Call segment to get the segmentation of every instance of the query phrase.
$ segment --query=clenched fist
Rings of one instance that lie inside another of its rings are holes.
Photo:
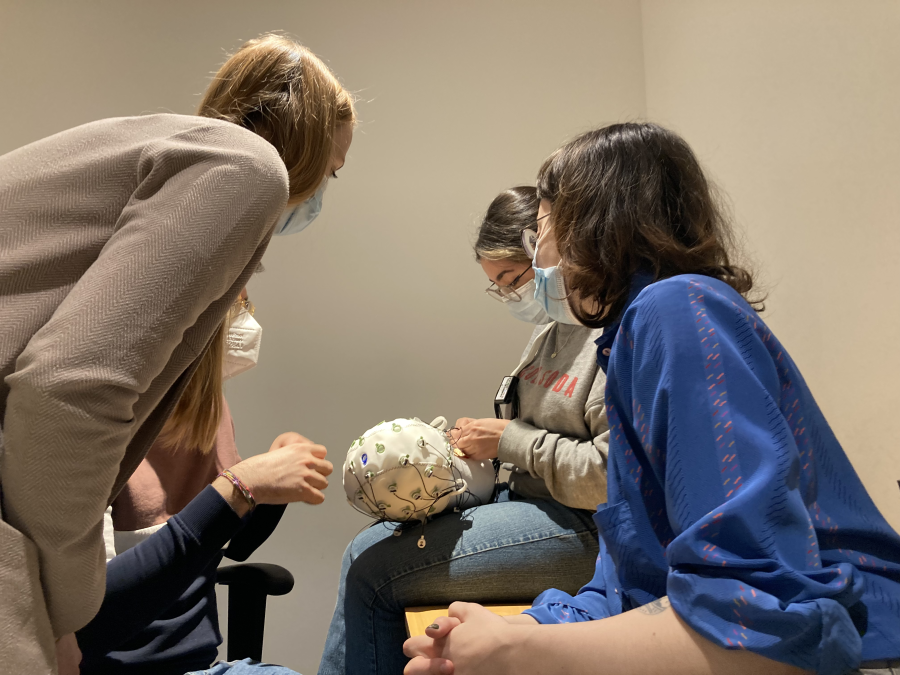
[[[327,477],[333,472],[333,464],[326,459],[326,447],[314,443],[300,434],[289,432],[277,437],[267,453],[251,457],[231,467],[230,471],[248,487],[257,503],[264,504],[285,504],[295,502],[303,502],[311,504],[321,504],[325,498],[322,492],[328,485]],[[217,488],[227,493],[232,489],[226,479],[219,477]],[[228,499],[233,506],[240,507],[240,500]],[[239,513],[246,510],[238,507]]]

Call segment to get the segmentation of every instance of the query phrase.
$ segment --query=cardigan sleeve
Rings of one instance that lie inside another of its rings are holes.
[[[51,623],[57,637],[86,625],[103,599],[105,565],[101,527],[103,514],[128,443],[137,429],[133,408],[178,349],[199,356],[207,345],[190,343],[191,328],[213,303],[227,311],[228,295],[258,249],[267,242],[272,226],[287,197],[287,179],[284,166],[273,147],[243,129],[215,125],[153,141],[144,150],[136,169],[141,180],[97,259],[73,287],[47,323],[30,339],[10,376],[4,432],[5,450],[2,461],[4,517],[36,544],[39,555],[40,573]]]

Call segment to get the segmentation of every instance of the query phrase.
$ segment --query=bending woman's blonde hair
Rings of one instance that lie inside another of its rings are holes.
[[[214,335],[208,348],[201,358],[197,368],[170,416],[159,435],[159,440],[171,449],[198,451],[205,454],[214,448],[223,408],[223,366],[226,349],[226,337],[232,321],[243,307],[236,302]]]
[[[315,192],[328,170],[337,124],[356,122],[353,99],[323,62],[304,46],[285,36],[267,34],[247,42],[225,63],[214,77],[199,107],[198,115],[232,122],[256,133],[271,143],[278,151],[287,168],[289,179],[289,202],[304,201]]]
[[[337,125],[356,122],[353,99],[323,62],[305,47],[290,38],[273,34],[267,34],[244,43],[216,73],[201,102],[197,115],[231,122],[256,133],[274,146],[284,162],[289,176],[289,202],[300,202],[313,195],[328,171]],[[223,381],[222,369],[225,352],[225,339],[231,322],[240,306],[236,305],[218,330],[160,435],[160,440],[168,446],[209,452],[213,448],[222,413]]]

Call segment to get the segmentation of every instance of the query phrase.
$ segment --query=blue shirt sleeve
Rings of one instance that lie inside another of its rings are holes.
[[[813,445],[800,445],[800,436],[826,424],[794,365],[750,307],[723,283],[697,282],[680,277],[649,286],[625,314],[612,355],[607,401],[619,433],[618,471],[622,476],[630,463],[635,480],[620,480],[610,500],[625,500],[654,533],[668,565],[666,591],[674,609],[689,626],[714,643],[727,648],[750,650],[775,660],[824,673],[840,673],[858,666],[864,610],[859,606],[865,579],[850,563],[822,564],[813,519],[817,489],[814,476],[808,472]]]
[[[576,596],[554,589],[547,590],[536,598],[532,607],[523,613],[531,616],[541,624],[572,623],[602,619],[621,613],[622,605],[614,570],[607,560],[605,543],[600,539],[600,550],[594,576],[588,584],[581,588]]]

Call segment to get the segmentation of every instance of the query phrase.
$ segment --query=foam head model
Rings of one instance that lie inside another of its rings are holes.
[[[488,503],[493,495],[495,472],[491,462],[464,459],[455,453],[445,430],[446,420],[440,417],[429,425],[418,419],[402,418],[380,424],[367,431],[350,446],[343,468],[343,484],[349,502],[354,508],[374,518],[397,522],[422,521],[449,508],[466,508]]]

